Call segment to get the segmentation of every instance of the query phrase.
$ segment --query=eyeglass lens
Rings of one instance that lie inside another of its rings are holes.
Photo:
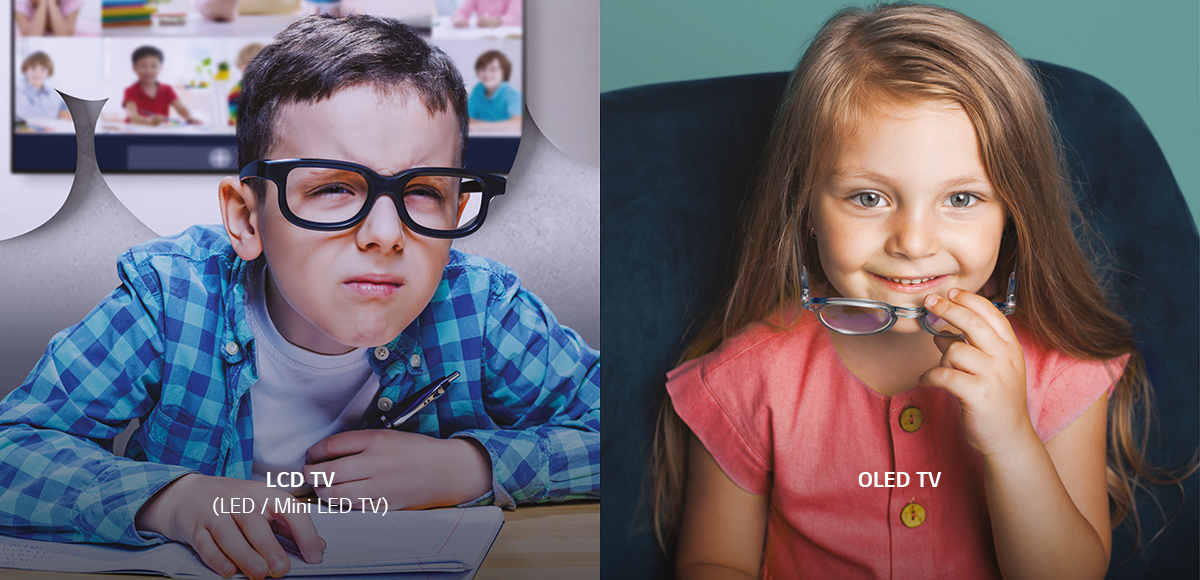
[[[872,334],[880,331],[888,327],[892,320],[892,314],[884,309],[860,306],[836,304],[825,304],[819,311],[819,315],[823,323],[828,327],[842,333],[849,334]],[[935,315],[927,313],[923,318],[924,324],[927,328],[942,336],[956,338],[962,335],[962,331]]]
[[[824,324],[841,332],[852,334],[868,334],[876,332],[888,325],[891,320],[891,314],[881,309],[857,306],[834,304],[829,304],[820,309],[819,315]]]
[[[927,328],[934,330],[936,334],[948,337],[959,337],[963,334],[961,330],[935,315],[931,313],[927,313],[924,317],[924,321]]]
[[[295,167],[287,175],[285,183],[287,207],[299,218],[316,223],[334,224],[351,219],[361,211],[368,197],[368,181],[363,175],[351,170],[317,167]],[[398,193],[410,218],[420,226],[434,230],[451,231],[469,226],[479,217],[484,185],[478,178],[446,174],[423,174],[413,177],[405,186],[403,192]],[[466,204],[459,216],[460,204]],[[275,185],[268,181],[272,190]]]

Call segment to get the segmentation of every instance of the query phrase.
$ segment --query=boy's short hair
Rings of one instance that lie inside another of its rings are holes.
[[[23,61],[20,69],[23,74],[30,68],[34,66],[41,66],[47,69],[48,76],[53,76],[54,72],[54,67],[53,62],[47,53],[40,51],[36,51],[26,57]]]
[[[160,63],[164,62],[164,55],[162,51],[154,46],[148,45],[144,45],[134,50],[132,54],[132,63],[136,66],[137,62],[141,59],[148,56],[152,56],[157,57]]]
[[[493,49],[485,52],[478,57],[475,64],[475,70],[478,71],[486,66],[493,60],[498,61],[503,71],[503,80],[507,82],[510,78],[512,69],[512,64],[505,54],[498,50]]]
[[[458,117],[460,145],[458,164],[464,162],[468,131],[467,97],[462,78],[453,61],[441,50],[428,44],[406,25],[394,20],[367,15],[354,14],[346,17],[314,16],[296,21],[277,35],[252,61],[243,74],[243,88],[238,103],[236,138],[239,167],[265,157],[276,136],[274,124],[280,107],[293,103],[313,103],[329,97],[339,90],[354,86],[369,85],[382,90],[414,92],[430,115],[449,111]],[[265,194],[265,188],[255,186],[260,180],[251,180],[251,186],[260,202]]]

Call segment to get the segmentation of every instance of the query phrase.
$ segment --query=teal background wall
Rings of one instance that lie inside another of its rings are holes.
[[[1196,220],[1200,224],[1200,3],[1196,0],[1152,0],[1140,3],[1112,0],[1075,1],[1055,0],[950,0],[937,3],[964,13],[988,25],[1005,37],[1022,56],[1076,68],[1106,81],[1130,99],[1149,126],[1163,150]],[[841,7],[865,2],[820,0],[602,0],[600,16],[600,91],[608,91],[642,84],[792,69],[822,23]]]

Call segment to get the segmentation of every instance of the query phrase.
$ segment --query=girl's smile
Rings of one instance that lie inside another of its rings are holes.
[[[878,300],[898,306],[920,306],[926,294],[946,295],[954,287],[977,293],[989,280],[997,260],[1005,218],[1003,203],[988,179],[981,160],[976,130],[960,105],[941,101],[915,104],[885,104],[874,109],[840,144],[839,157],[830,175],[819,183],[813,199],[812,216],[822,267],[829,283],[829,295]],[[893,329],[902,332],[920,332],[915,320],[901,320]]]

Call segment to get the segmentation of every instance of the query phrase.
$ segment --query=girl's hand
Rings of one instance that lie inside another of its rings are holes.
[[[1023,351],[1008,320],[989,300],[976,294],[953,288],[946,299],[933,294],[925,298],[925,308],[959,329],[966,337],[966,341],[934,337],[935,343],[943,354],[940,365],[926,371],[920,378],[920,384],[943,388],[958,399],[962,408],[964,429],[968,443],[986,458],[1003,454],[1017,447],[1024,438],[1018,435],[1036,435],[1029,417],[1026,399],[1026,379]]]

